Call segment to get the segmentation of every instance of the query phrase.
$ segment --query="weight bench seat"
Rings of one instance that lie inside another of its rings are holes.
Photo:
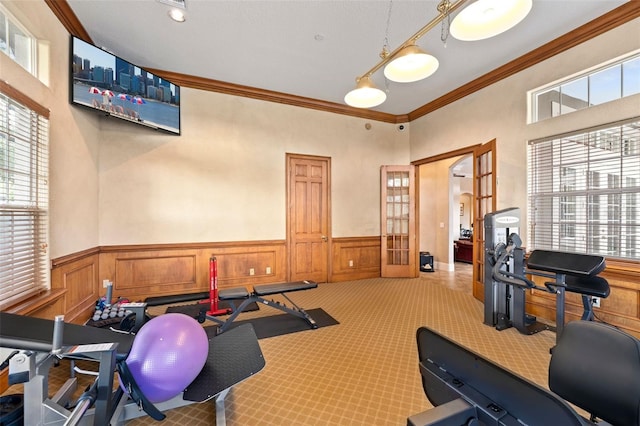
[[[264,296],[302,290],[312,289],[317,287],[317,283],[312,281],[308,281],[303,281],[289,282],[285,283],[271,284],[257,285],[253,287],[255,294],[259,296]]]
[[[218,299],[221,300],[244,299],[249,297],[250,293],[243,287],[238,287],[236,288],[223,289],[218,291]]]
[[[581,320],[586,321],[592,321],[595,316],[593,309],[592,301],[591,297],[607,298],[610,293],[610,288],[607,280],[599,276],[579,277],[567,275],[565,281],[565,290],[571,292],[577,293],[581,295],[583,307],[583,312]]]
[[[263,369],[266,363],[257,339],[254,328],[251,324],[244,324],[230,330],[226,333],[214,336],[209,339],[209,348],[207,360],[201,372],[185,390],[170,400],[152,405],[154,409],[163,412],[167,410],[188,405],[194,402],[201,403],[215,398],[216,418],[216,425],[221,426],[226,424],[225,398],[234,386],[256,374]],[[137,404],[128,404],[124,410],[123,418],[128,420],[140,417],[144,415]]]
[[[529,256],[527,260],[527,266],[531,269],[561,274],[577,276],[593,276],[603,271],[606,265],[604,257],[599,256],[543,250],[534,250]]]
[[[231,315],[223,321],[212,315],[206,317],[219,325],[218,333],[222,333],[229,329],[237,316],[252,302],[260,303],[280,310],[303,319],[314,329],[318,327],[316,322],[301,308],[296,305],[285,293],[310,289],[317,288],[318,284],[316,282],[304,280],[292,282],[272,284],[255,285],[252,292],[248,292],[245,287],[232,288],[219,290],[218,295],[219,300],[233,300],[244,299],[237,308],[231,302],[233,307]],[[292,304],[292,307],[287,307],[286,305],[266,299],[263,297],[280,294]]]
[[[603,298],[607,298],[610,293],[610,287],[606,279],[598,276],[583,277],[579,277],[568,275],[565,280],[566,288],[565,286],[566,291],[583,294],[584,295],[593,296]]]
[[[316,288],[318,283],[306,280],[302,281],[272,284],[255,285],[251,294],[243,287],[232,288],[219,290],[218,294],[219,300],[244,299],[253,295],[258,296],[266,296],[285,293],[294,291],[298,291]]]

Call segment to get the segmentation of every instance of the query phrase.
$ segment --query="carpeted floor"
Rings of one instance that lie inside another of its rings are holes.
[[[438,271],[426,273],[415,279],[370,279],[339,283],[320,284],[318,288],[289,294],[294,302],[304,308],[320,307],[338,321],[337,325],[259,340],[267,365],[262,371],[233,388],[226,400],[227,425],[405,425],[407,417],[430,407],[421,386],[415,337],[417,327],[426,325],[546,388],[549,350],[555,343],[555,334],[547,331],[531,336],[520,335],[514,328],[500,332],[482,324],[483,305],[471,296],[471,265],[456,264],[456,272]],[[210,425],[215,423],[214,403],[208,402],[169,411],[163,425]],[[243,313],[238,319],[280,314],[276,310],[262,307],[259,311]],[[131,425],[154,424],[150,418],[142,418],[127,423]]]

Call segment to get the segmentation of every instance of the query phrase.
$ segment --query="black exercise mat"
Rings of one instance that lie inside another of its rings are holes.
[[[201,311],[209,311],[210,305],[208,304],[192,304],[188,305],[181,305],[171,306],[167,308],[165,313],[181,313],[197,319],[199,316]],[[218,309],[223,309],[232,308],[231,302],[233,302],[233,306],[238,307],[244,299],[237,299],[239,300],[219,301],[218,304]],[[243,310],[243,312],[248,312],[258,310],[259,306],[254,302],[247,305]]]
[[[253,319],[238,321],[234,321],[229,328],[230,330],[243,324],[251,323],[259,340],[260,339],[266,338],[303,331],[313,330],[309,324],[302,318],[289,314],[282,314],[262,317]],[[321,308],[306,310],[307,314],[317,323],[318,328],[330,326],[339,324],[340,323]],[[218,326],[204,327],[208,335],[215,335]]]

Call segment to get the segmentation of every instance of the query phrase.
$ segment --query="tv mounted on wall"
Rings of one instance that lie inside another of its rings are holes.
[[[72,104],[82,106],[104,114],[147,127],[179,135],[181,131],[180,124],[180,87],[108,52],[103,50],[76,37],[71,36],[71,65],[70,100]]]

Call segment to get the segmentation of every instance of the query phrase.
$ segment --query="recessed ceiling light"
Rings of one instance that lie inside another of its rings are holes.
[[[169,17],[173,20],[177,22],[184,22],[186,19],[184,12],[178,9],[171,9],[168,13]]]

